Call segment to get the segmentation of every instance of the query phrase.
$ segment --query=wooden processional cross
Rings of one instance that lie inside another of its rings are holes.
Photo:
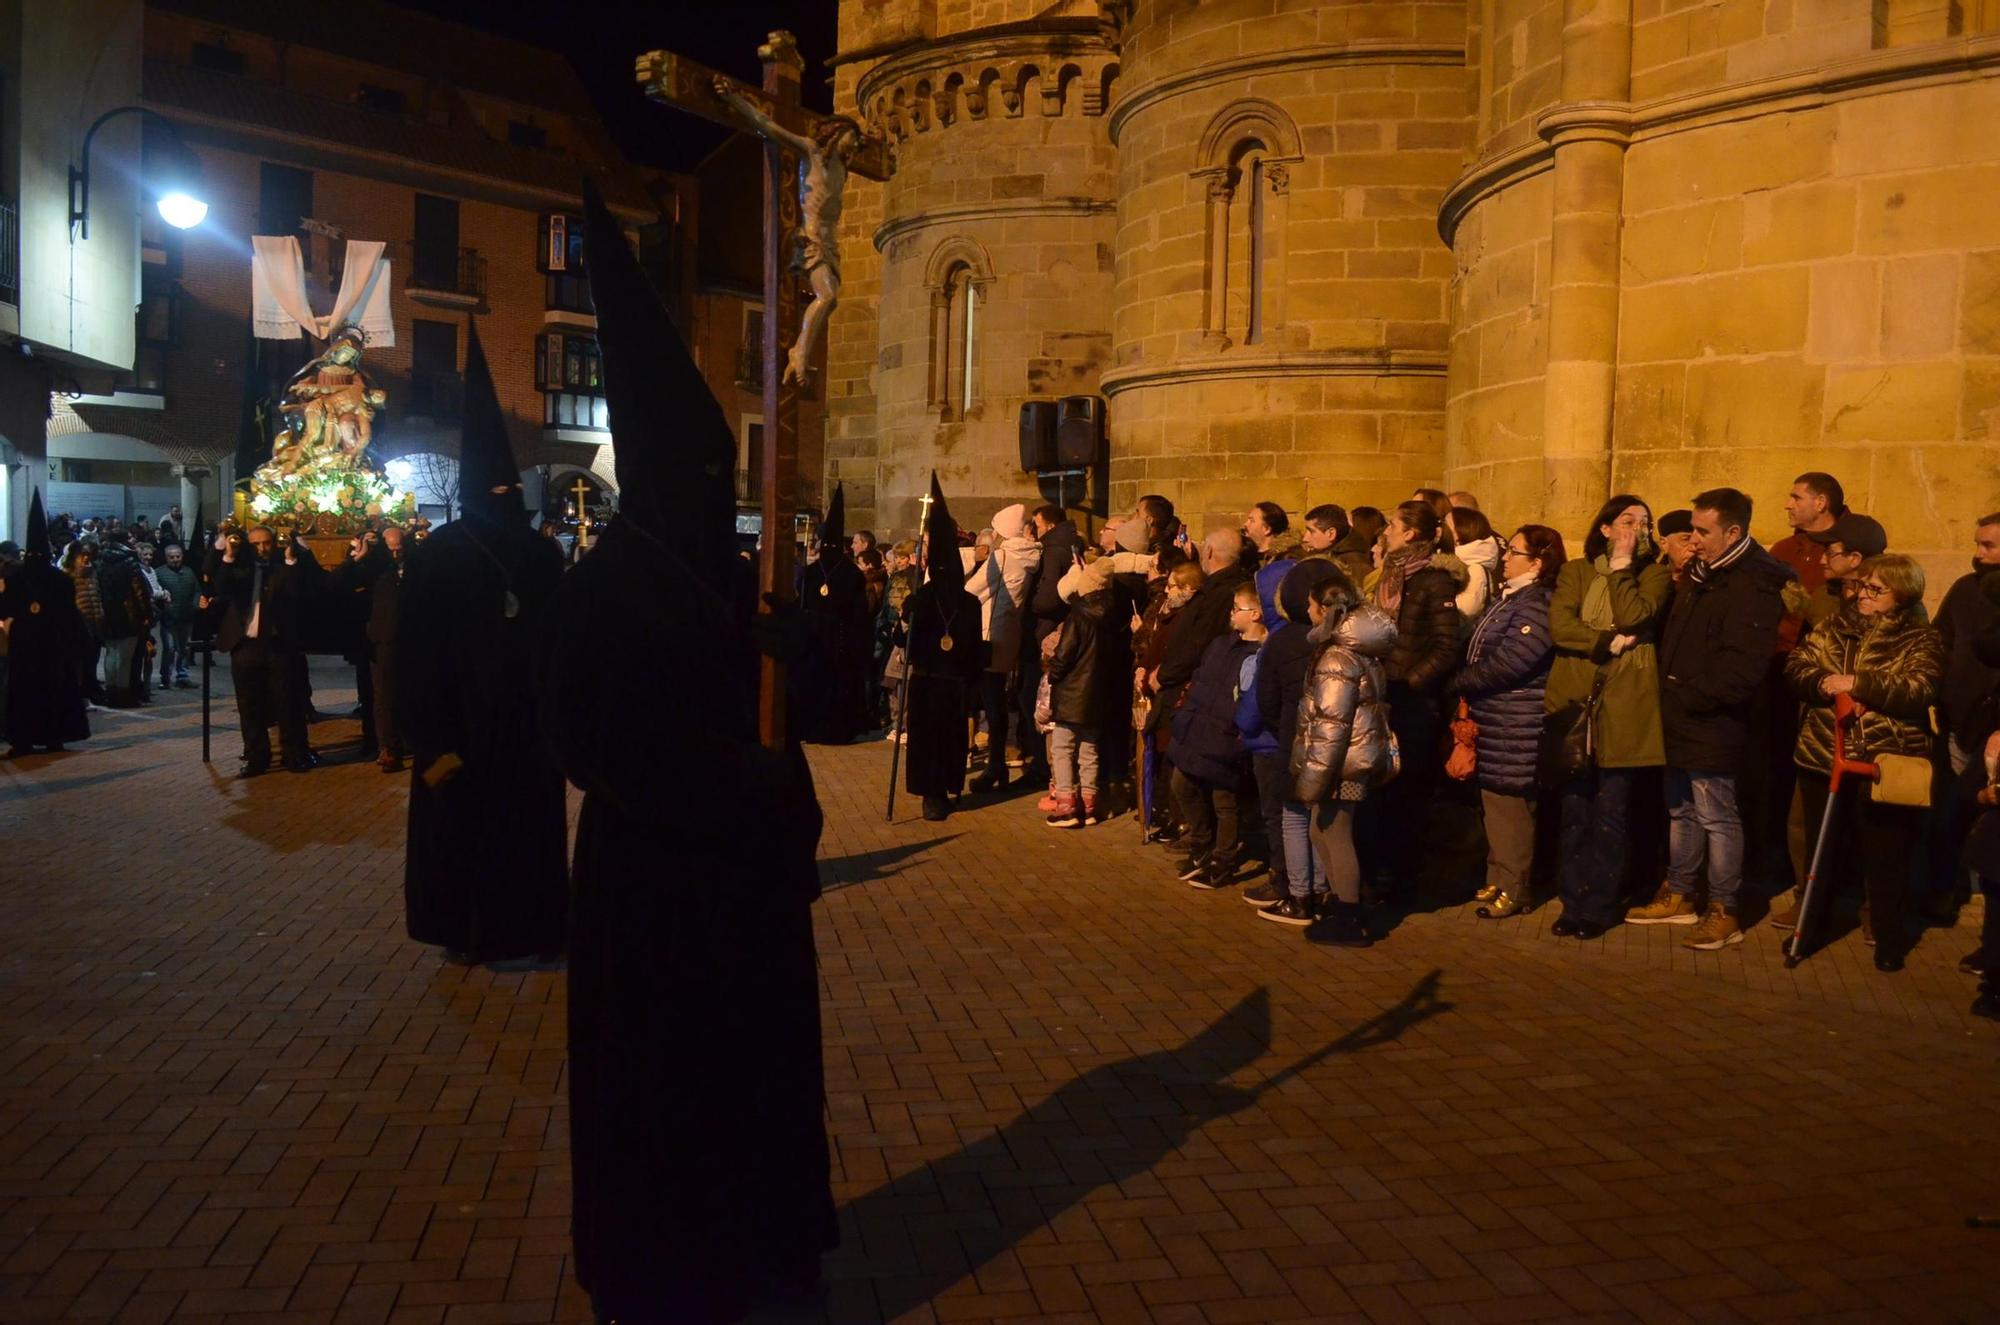
[[[795,335],[800,321],[800,282],[791,270],[791,248],[800,224],[801,156],[794,146],[765,134],[762,357],[763,437],[761,455],[762,548],[759,564],[759,593],[788,597],[792,589],[798,458],[797,385],[783,381],[787,337]],[[777,127],[810,139],[824,118],[803,108],[799,99],[803,64],[792,33],[777,30],[758,51],[763,69],[761,89],[725,80],[733,93],[765,114]],[[651,51],[636,60],[636,77],[653,100],[738,130],[753,129],[718,94],[716,72],[671,52]],[[762,658],[759,713],[761,739],[774,749],[784,744],[784,670],[774,659]],[[887,144],[863,137],[860,151],[846,162],[850,172],[878,181],[889,178]]]

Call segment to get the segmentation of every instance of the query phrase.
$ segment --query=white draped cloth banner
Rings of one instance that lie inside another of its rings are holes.
[[[304,260],[297,238],[289,236],[252,236],[253,254],[252,286],[254,335],[263,339],[296,340],[305,332],[323,341],[345,324],[356,324],[367,334],[370,347],[394,346],[394,324],[391,312],[391,265],[385,256],[386,244],[378,241],[347,240],[342,281],[332,309],[325,317],[314,317],[306,292]]]

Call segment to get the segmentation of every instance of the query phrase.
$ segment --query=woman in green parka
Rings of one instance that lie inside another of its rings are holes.
[[[1562,566],[1548,612],[1556,651],[1545,694],[1548,713],[1561,716],[1585,703],[1602,675],[1594,732],[1595,767],[1560,787],[1560,888],[1565,912],[1552,928],[1558,934],[1594,937],[1614,924],[1621,887],[1627,871],[1632,799],[1643,772],[1664,764],[1655,640],[1674,593],[1671,571],[1653,543],[1651,510],[1635,495],[1617,495],[1604,504],[1591,523],[1582,557]],[[1641,914],[1654,908],[1639,908],[1627,917],[1637,923],[1659,923]],[[1696,918],[1689,907],[1686,920],[1662,916],[1668,923],[1690,923]]]

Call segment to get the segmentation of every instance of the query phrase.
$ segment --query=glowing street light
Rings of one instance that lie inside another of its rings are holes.
[[[80,238],[88,239],[89,219],[91,147],[95,134],[106,122],[123,114],[136,114],[162,126],[174,138],[175,154],[163,169],[157,209],[164,222],[180,230],[200,225],[210,208],[202,196],[200,164],[182,141],[174,122],[142,106],[121,106],[105,112],[94,121],[84,135],[80,166],[70,169],[71,221]]]

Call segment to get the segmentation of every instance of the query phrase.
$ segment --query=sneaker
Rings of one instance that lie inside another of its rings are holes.
[[[1783,931],[1792,931],[1797,929],[1800,911],[1798,900],[1796,898],[1785,906],[1783,910],[1775,911],[1769,916],[1768,921],[1772,928]]]
[[[1103,822],[1099,809],[1099,800],[1097,794],[1093,792],[1082,792],[1081,797],[1081,822],[1085,825]]]
[[[1306,940],[1315,944],[1346,947],[1368,947],[1374,941],[1367,929],[1362,905],[1333,901],[1326,904],[1321,913],[1305,930]]]
[[[1244,890],[1241,895],[1242,900],[1253,907],[1266,908],[1276,905],[1287,897],[1289,893],[1268,882]]]
[[[1983,947],[1975,947],[1958,962],[1958,970],[1962,973],[1972,975],[1983,975],[1985,971],[1985,960]]]
[[[1203,872],[1207,864],[1207,853],[1191,854],[1181,860],[1176,866],[1176,878],[1185,881],[1191,881]]]
[[[1872,922],[1872,916],[1869,908],[1865,903],[1860,909],[1858,916],[1858,922],[1863,941],[1866,946],[1872,948],[1877,946],[1877,940]]]
[[[1057,809],[1060,802],[1055,791],[1051,788],[1044,796],[1039,799],[1036,805],[1037,810],[1045,814],[1052,812]]]
[[[1312,897],[1300,898],[1288,895],[1276,905],[1260,911],[1259,915],[1261,919],[1302,928],[1309,926],[1318,918],[1318,909]]]
[[[1045,820],[1046,825],[1053,828],[1072,828],[1080,826],[1083,821],[1078,798],[1072,795],[1058,798],[1055,808],[1050,812]]]
[[[1627,923],[1637,925],[1695,925],[1702,919],[1697,914],[1692,899],[1684,895],[1668,892],[1664,898],[1657,897],[1653,902],[1628,910],[1625,918]],[[1710,916],[1720,912],[1720,907],[1710,906]]]
[[[1226,858],[1212,852],[1202,870],[1194,876],[1185,880],[1190,886],[1200,890],[1211,891],[1223,889],[1238,881],[1238,860],[1233,854]]]
[[[1744,937],[1737,917],[1720,904],[1712,903],[1698,925],[1683,942],[1684,947],[1696,950],[1713,951],[1741,943]],[[1633,920],[1628,916],[1631,923],[1662,923]]]

